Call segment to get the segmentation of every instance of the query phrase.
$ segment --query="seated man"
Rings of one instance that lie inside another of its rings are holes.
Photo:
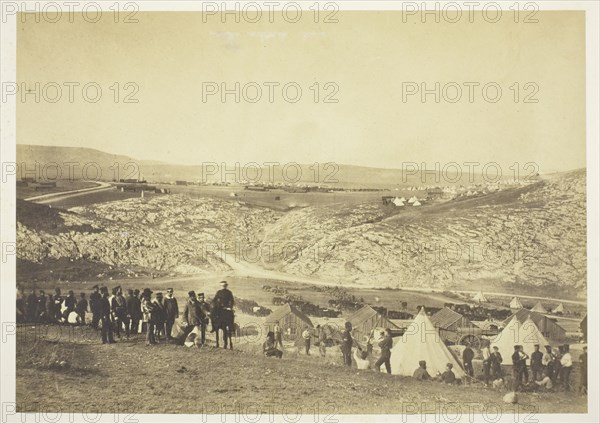
[[[552,381],[550,377],[550,373],[546,368],[546,371],[542,380],[538,381],[533,380],[537,386],[542,389],[545,389],[545,391],[553,391],[553,385]]]
[[[441,374],[440,381],[446,384],[454,384],[456,381],[456,377],[453,371],[452,372],[453,364],[449,363],[446,365],[446,369],[445,372]]]
[[[419,362],[419,368],[416,369],[412,377],[418,380],[430,380],[431,378],[429,374],[426,369],[426,361],[422,360],[420,361]]]
[[[267,338],[263,344],[263,351],[266,357],[276,357],[281,359],[283,355],[283,352],[279,350],[275,347],[276,343],[275,336],[273,331],[269,331],[267,334]]]
[[[368,355],[368,351],[361,351],[359,356],[357,348],[354,352],[354,358],[357,364],[357,368],[360,370],[365,370],[369,369],[370,365],[370,363],[368,359],[367,360]]]

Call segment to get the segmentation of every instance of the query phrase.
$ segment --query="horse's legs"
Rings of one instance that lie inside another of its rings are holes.
[[[215,328],[216,347],[218,348],[219,346],[219,329],[217,328]]]

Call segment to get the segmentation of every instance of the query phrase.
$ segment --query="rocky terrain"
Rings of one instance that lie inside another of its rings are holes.
[[[288,273],[317,276],[330,281],[350,281],[367,285],[398,287],[482,287],[489,290],[494,286],[516,284],[524,286],[569,287],[584,291],[586,282],[586,212],[585,171],[575,171],[522,188],[493,194],[485,197],[463,201],[452,201],[434,208],[403,212],[386,218],[371,205],[344,210],[332,207],[328,210],[309,208],[287,214],[268,229],[269,242],[282,243],[287,240],[300,244],[304,253],[292,257],[282,255],[270,265]]]
[[[491,289],[514,284],[524,287],[571,288],[583,293],[586,283],[586,210],[585,171],[581,170],[554,176],[522,188],[510,189],[480,197],[403,210],[374,203],[354,205],[332,204],[295,209],[288,212],[278,212],[266,207],[252,207],[235,200],[198,199],[180,195],[138,198],[74,208],[68,211],[52,210],[40,205],[19,202],[17,227],[18,257],[21,264],[19,279],[26,279],[28,267],[59,260],[100,264],[109,269],[134,267],[171,274],[187,274],[226,271],[230,265],[223,259],[223,251],[252,266],[293,275],[314,277],[329,283],[342,282],[381,287],[434,287]]]
[[[67,258],[72,261],[94,262],[106,265],[111,269],[136,266],[159,272],[190,274],[226,270],[230,268],[223,261],[221,251],[239,243],[256,243],[260,239],[262,228],[277,217],[276,213],[268,209],[249,208],[234,202],[217,201],[212,199],[192,199],[185,196],[175,195],[145,199],[139,198],[75,208],[68,211],[59,212],[40,205],[32,205],[22,202],[18,208],[17,237],[19,260],[36,264]]]

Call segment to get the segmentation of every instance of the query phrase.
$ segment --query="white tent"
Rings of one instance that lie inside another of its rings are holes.
[[[523,306],[520,301],[517,297],[513,297],[513,298],[510,303],[510,308],[513,309],[519,309],[523,308]]]
[[[539,300],[530,310],[534,312],[536,312],[546,314],[547,312],[546,307],[545,309]]]
[[[418,200],[414,202],[413,205],[414,206],[421,206],[421,204]]]
[[[417,196],[415,196],[411,197],[408,201],[408,203],[412,203],[411,204],[419,200],[415,197]]]
[[[405,202],[406,202],[406,201],[405,197],[403,197],[399,199],[401,200],[399,201]]]
[[[564,307],[562,303],[560,303],[551,311],[556,314],[557,313],[564,313]]]
[[[497,346],[503,359],[502,365],[512,364],[512,357],[515,345],[522,345],[526,354],[531,356],[531,354],[534,350],[534,345],[538,343],[542,352],[545,345],[549,345],[548,341],[542,334],[531,318],[527,318],[521,325],[516,315],[501,332],[491,340],[491,347]]]
[[[488,302],[487,298],[484,295],[482,291],[479,291],[478,293],[474,295],[473,300],[479,303],[483,303]]]
[[[396,206],[404,206],[404,202],[400,199],[397,197],[391,202]]]
[[[406,331],[403,336],[399,337],[391,351],[391,362],[392,374],[408,376],[412,376],[414,372],[419,366],[419,361],[423,360],[426,361],[427,369],[430,376],[434,377],[438,372],[443,373],[447,363],[453,363],[453,371],[458,379],[465,377],[465,373],[459,363],[446,346],[442,340],[437,329],[426,314],[424,307],[419,312],[412,323],[408,325]]]

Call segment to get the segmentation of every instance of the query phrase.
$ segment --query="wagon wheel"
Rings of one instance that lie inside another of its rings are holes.
[[[477,336],[473,335],[465,335],[460,339],[459,344],[464,346],[468,346],[474,350],[476,350],[480,349],[481,344],[481,340]]]

